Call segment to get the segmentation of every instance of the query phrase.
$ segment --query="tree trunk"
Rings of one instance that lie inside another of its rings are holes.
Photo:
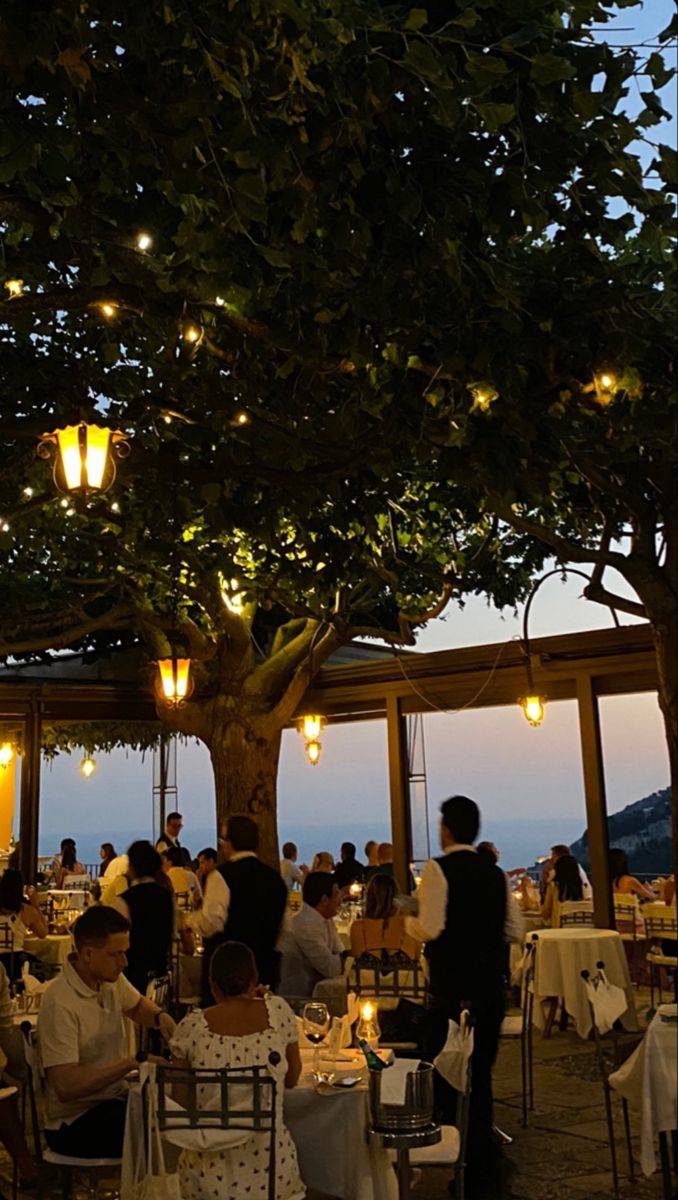
[[[221,830],[230,815],[243,815],[253,818],[259,829],[259,856],[275,868],[279,865],[277,819],[277,778],[282,729],[274,726],[270,718],[262,716],[244,721],[237,719],[220,721],[213,726],[207,741],[214,774],[217,821],[217,829]]]
[[[659,677],[659,704],[663,715],[670,762],[670,775],[672,794],[673,837],[673,873],[678,876],[678,635],[675,611],[654,617],[648,607],[648,612],[652,625]]]

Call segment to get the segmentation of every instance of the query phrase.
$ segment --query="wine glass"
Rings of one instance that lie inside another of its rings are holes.
[[[313,1072],[317,1076],[319,1072],[319,1045],[326,1037],[330,1027],[330,1016],[326,1004],[315,1001],[305,1004],[303,1011],[303,1028],[305,1036],[315,1047],[313,1066]]]

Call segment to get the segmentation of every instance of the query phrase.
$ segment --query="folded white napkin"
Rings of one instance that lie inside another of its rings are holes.
[[[47,984],[39,980],[30,974],[29,965],[26,961],[22,968],[22,982],[24,986],[24,991],[27,996],[36,996],[42,994],[45,990]]]
[[[380,1073],[380,1100],[382,1104],[401,1106],[405,1104],[406,1097],[407,1081],[409,1074],[416,1071],[419,1065],[418,1061],[407,1059],[396,1059],[388,1069]]]
[[[474,1030],[467,1025],[467,1012],[461,1014],[461,1025],[450,1019],[448,1023],[448,1033],[445,1045],[433,1061],[434,1065],[441,1076],[456,1090],[463,1093],[466,1088],[468,1067],[474,1044]]]

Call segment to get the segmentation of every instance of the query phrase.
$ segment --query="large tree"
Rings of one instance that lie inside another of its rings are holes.
[[[338,644],[359,634],[412,643],[417,623],[466,590],[487,590],[500,605],[524,594],[530,575],[554,546],[535,534],[535,511],[568,527],[576,472],[552,449],[571,417],[557,406],[572,403],[583,440],[600,437],[600,414],[588,401],[615,320],[596,300],[626,276],[663,315],[658,273],[670,228],[666,190],[646,187],[632,143],[662,116],[656,92],[667,80],[662,55],[612,48],[590,33],[612,7],[594,0],[504,0],[409,7],[366,0],[201,3],[199,13],[182,4],[67,3],[42,11],[8,0],[0,17],[3,129],[0,145],[0,218],[8,289],[0,314],[3,448],[0,654],[31,657],[69,646],[99,651],[140,639],[154,657],[185,646],[198,665],[196,698],[162,718],[211,747],[219,811],[260,811],[269,855],[274,853],[275,778],[280,737],[315,671]],[[37,435],[80,415],[102,417],[134,438],[116,490],[83,509],[56,501],[34,449]],[[631,300],[622,307],[625,370],[646,369],[655,335],[641,328]],[[629,373],[605,414],[633,455],[638,377]],[[644,109],[633,122],[624,111],[624,92],[641,70],[649,72]],[[515,482],[537,460],[539,483],[528,493]],[[624,248],[637,213],[644,221],[637,242]],[[626,211],[611,215],[609,199],[622,197]],[[671,157],[662,150],[658,170],[666,176]]]

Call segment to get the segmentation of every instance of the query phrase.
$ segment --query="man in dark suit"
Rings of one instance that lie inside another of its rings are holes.
[[[220,842],[227,861],[218,868],[229,890],[229,900],[225,924],[221,941],[240,941],[251,949],[256,960],[260,982],[275,988],[279,980],[280,956],[276,948],[287,903],[287,889],[278,871],[262,862],[256,855],[259,837],[257,825],[251,818],[244,816],[231,816]]]
[[[408,920],[409,931],[426,943],[425,953],[428,960],[430,1000],[428,1054],[435,1057],[445,1043],[449,1018],[458,1020],[462,1008],[469,1007],[475,1024],[471,1077],[471,1098],[467,1155],[469,1196],[496,1196],[497,1148],[492,1135],[492,1068],[496,1057],[504,1009],[504,965],[506,940],[522,940],[522,919],[509,893],[508,880],[490,856],[480,855],[473,844],[479,832],[480,816],[476,803],[465,796],[454,796],[442,803],[440,834],[443,855],[426,863],[418,891],[419,915]],[[443,1105],[450,1100],[448,1084],[439,1089]],[[442,1120],[450,1121],[449,1109]]]

